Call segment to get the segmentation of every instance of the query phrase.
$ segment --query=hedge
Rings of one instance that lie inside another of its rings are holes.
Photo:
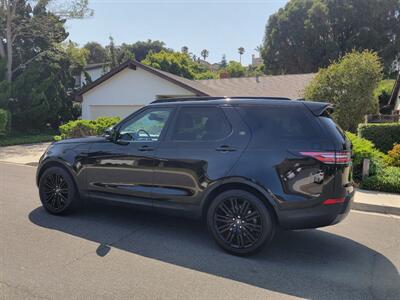
[[[351,140],[353,147],[352,151],[353,159],[353,177],[355,181],[359,183],[361,188],[369,190],[374,190],[386,192],[400,193],[400,167],[388,166],[388,164],[394,159],[396,160],[397,151],[392,151],[390,156],[385,154],[377,149],[371,141],[361,138],[356,135],[349,132],[346,132],[347,137]],[[369,176],[362,180],[362,166],[364,157],[370,159],[370,172]]]
[[[10,126],[11,120],[11,115],[8,110],[0,109],[0,135],[5,135],[9,133]]]
[[[356,181],[361,181],[362,177],[362,167],[364,158],[370,159],[370,175],[373,175],[377,173],[379,168],[383,167],[387,156],[382,152],[376,149],[371,141],[361,138],[356,135],[346,131],[346,135],[351,141],[353,146],[352,151],[353,172],[353,176]]]
[[[384,123],[360,124],[358,128],[358,135],[362,138],[366,139],[374,143],[375,147],[382,151],[386,152],[392,149],[395,144],[400,144],[400,121],[395,123]]]
[[[381,191],[385,192],[400,193],[400,167],[387,167],[381,169],[376,175],[368,177],[362,182],[361,187],[365,189]]]
[[[94,120],[79,120],[71,121],[59,127],[60,135],[53,138],[56,140],[60,140],[70,138],[75,138],[87,136],[91,136],[100,135],[104,133],[106,129],[114,125],[120,121],[120,117],[101,117]]]

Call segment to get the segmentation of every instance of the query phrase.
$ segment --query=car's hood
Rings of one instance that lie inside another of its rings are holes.
[[[102,136],[88,136],[90,137],[75,138],[67,139],[56,142],[53,144],[64,144],[81,143],[94,143],[105,142],[106,140],[106,138]]]

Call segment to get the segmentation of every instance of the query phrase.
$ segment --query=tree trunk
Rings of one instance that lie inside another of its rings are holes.
[[[4,45],[2,41],[0,39],[0,58],[4,59],[5,57],[6,59],[6,54]]]
[[[7,61],[6,70],[6,79],[8,82],[12,82],[12,56],[13,52],[12,45],[12,27],[11,29],[13,16],[12,13],[11,6],[10,2],[8,2],[7,9],[7,14],[6,19],[7,17],[6,26],[6,30],[7,52],[6,57]],[[16,5],[16,4],[17,3],[13,4]]]

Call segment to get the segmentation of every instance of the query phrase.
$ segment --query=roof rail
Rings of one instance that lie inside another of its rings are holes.
[[[159,103],[174,102],[195,101],[207,101],[229,99],[249,99],[268,100],[291,100],[290,98],[282,97],[258,97],[248,96],[250,97],[242,96],[233,96],[235,97],[221,96],[218,97],[214,96],[200,96],[198,97],[195,96],[191,97],[183,97],[169,98],[159,99],[152,102],[150,103],[153,104]]]

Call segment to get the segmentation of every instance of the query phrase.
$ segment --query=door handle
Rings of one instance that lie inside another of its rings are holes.
[[[148,151],[153,151],[154,149],[154,148],[147,145],[143,145],[145,146],[140,147],[138,150],[143,152]]]
[[[232,152],[236,151],[236,149],[231,147],[227,145],[223,145],[221,146],[216,148],[215,150],[221,152]]]

